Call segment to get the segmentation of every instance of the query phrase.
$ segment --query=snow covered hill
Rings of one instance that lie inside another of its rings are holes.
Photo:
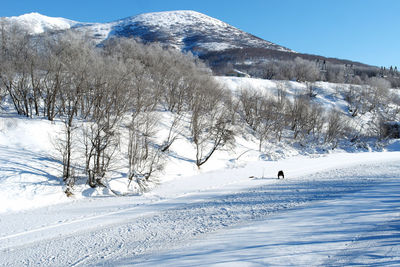
[[[69,202],[73,199],[82,199],[114,194],[106,190],[99,189],[95,190],[84,184],[75,185],[73,198],[67,198],[63,192],[64,188],[60,178],[62,174],[62,165],[60,161],[60,153],[57,149],[57,136],[62,134],[62,123],[56,119],[55,123],[42,118],[31,119],[19,116],[12,112],[0,111],[0,212],[20,211],[65,202]],[[225,149],[216,152],[212,159],[198,170],[193,160],[195,153],[193,145],[184,137],[179,138],[172,146],[160,182],[162,183],[178,179],[183,183],[187,177],[191,177],[202,173],[239,168],[253,162],[260,162],[262,166],[267,162],[303,155],[317,157],[332,153],[328,147],[310,145],[306,147],[297,144],[293,144],[271,140],[260,153],[258,146],[258,141],[253,135],[245,135],[236,137],[236,147],[232,149]],[[224,77],[216,77],[218,81],[231,90],[234,95],[238,94],[240,90],[245,89],[269,95],[277,94],[277,87],[283,88],[289,98],[307,92],[306,84],[289,81],[276,81],[248,78]],[[337,109],[347,113],[347,102],[337,89],[351,86],[344,84],[340,85],[318,82],[315,100],[327,109]],[[391,141],[386,148],[380,149],[371,144],[365,143],[358,148],[351,144],[345,142],[334,152],[341,152],[350,151],[355,152],[378,151],[386,150],[391,151],[400,150],[397,146],[398,142]],[[109,179],[110,187],[119,192],[127,192],[128,181],[122,170]],[[241,174],[242,179],[251,176],[261,177],[271,170],[259,167]],[[367,114],[353,119],[356,128],[368,124],[371,115]],[[160,140],[168,133],[167,123],[162,127],[158,129]],[[166,112],[161,115],[162,120],[166,122],[171,120],[170,113]],[[231,177],[222,179],[222,183],[229,183]],[[273,175],[279,169],[274,169],[269,175]],[[12,110],[11,104],[6,110]]]
[[[264,48],[285,51],[291,51],[291,50],[264,40],[242,31],[228,24],[216,19],[194,11],[172,11],[170,12],[160,12],[143,14],[124,19],[113,23],[112,30],[109,36],[137,36],[148,42],[155,41],[172,45],[185,51],[191,51],[195,53],[202,53],[210,51],[217,51],[232,48],[243,48],[247,47]]]
[[[78,24],[78,22],[63,18],[49,17],[35,12],[33,13],[26,14],[19,16],[7,17],[3,18],[6,22],[20,26],[31,34],[39,34],[48,31],[56,31],[69,29],[73,26]]]
[[[60,18],[53,18],[35,13],[27,14],[17,17],[4,18],[6,21],[20,25],[29,32],[35,34],[42,33],[48,31],[72,29],[87,32],[89,36],[100,42],[113,37],[138,37],[147,42],[159,42],[186,51],[192,51],[193,53],[200,54],[213,51],[219,51],[234,48],[262,48],[288,52],[293,52],[292,50],[259,38],[236,28],[219,20],[197,12],[181,10],[182,11],[176,11],[149,13],[138,15],[108,23],[80,23],[66,19]]]
[[[391,140],[382,148],[370,146],[367,142],[360,148],[343,145],[340,150],[325,150],[320,147],[296,145],[271,141],[262,153],[258,151],[258,142],[250,135],[238,136],[236,148],[217,151],[214,158],[198,169],[192,160],[195,153],[192,143],[182,137],[172,145],[164,172],[159,178],[159,185],[149,192],[118,197],[107,188],[91,188],[85,183],[76,183],[72,197],[66,197],[61,176],[62,170],[56,137],[61,134],[62,123],[57,120],[53,122],[37,117],[32,119],[16,115],[6,103],[0,113],[0,266],[72,266],[115,265],[172,266],[233,264],[254,266],[291,264],[307,266],[318,265],[349,265],[356,264],[399,265],[399,215],[400,164],[400,140]],[[242,89],[256,90],[263,93],[276,94],[278,88],[282,88],[289,98],[307,91],[304,83],[246,78],[218,77],[218,81],[228,87],[234,95]],[[346,112],[347,104],[341,93],[342,88],[349,86],[319,82],[316,86],[315,101],[325,106]],[[109,187],[117,192],[126,192],[128,182],[124,170],[119,170],[108,180]],[[276,179],[277,170],[285,170],[285,180]],[[367,115],[353,119],[361,124],[369,119]],[[164,122],[170,120],[170,113],[161,111]],[[158,133],[165,134],[169,128],[161,126]]]

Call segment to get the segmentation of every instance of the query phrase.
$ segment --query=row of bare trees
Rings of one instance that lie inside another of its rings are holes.
[[[289,99],[284,90],[278,88],[278,94],[273,96],[264,94],[257,91],[242,89],[239,96],[241,116],[259,140],[259,150],[261,151],[265,141],[273,139],[280,142],[283,137],[300,142],[311,141],[314,143],[326,143],[331,144],[334,149],[339,140],[345,137],[347,124],[345,116],[335,110],[327,111],[320,105],[313,101],[311,97],[307,94],[301,94],[293,96],[293,99]]]
[[[262,67],[255,71],[256,75],[267,79],[288,80],[305,81],[309,82],[320,81],[326,81],[334,83],[361,84],[366,83],[370,76],[378,75],[377,70],[379,69],[371,67],[371,73],[369,73],[369,69],[366,67],[355,66],[351,64],[332,64],[323,60],[313,61],[298,57],[291,61],[283,61],[277,60],[264,63]]]
[[[60,138],[56,143],[61,155],[63,180],[68,186],[73,186],[79,172],[91,187],[107,186],[107,179],[115,170],[127,169],[125,174],[131,185],[142,191],[148,187],[155,175],[163,169],[170,148],[178,138],[185,138],[193,144],[194,151],[193,160],[198,168],[209,160],[218,149],[234,147],[235,136],[249,128],[259,141],[259,150],[269,140],[293,140],[305,143],[309,141],[330,144],[334,147],[348,134],[347,117],[336,111],[326,111],[315,100],[314,86],[309,85],[306,93],[288,97],[282,87],[274,97],[249,90],[243,90],[235,97],[214,80],[209,69],[195,57],[155,44],[146,45],[131,39],[111,39],[97,46],[78,33],[54,34],[33,37],[16,28],[8,27],[6,31],[3,24],[0,34],[0,101],[7,96],[18,114],[30,117],[41,116],[51,121],[58,120],[62,122],[63,128]],[[380,110],[385,106],[382,100],[387,93],[387,85],[380,79],[371,80],[368,91],[361,94],[353,86],[343,92],[347,98],[350,113],[355,116],[366,109],[366,103],[369,110]],[[290,71],[301,81],[312,80],[316,70],[309,62],[298,59]],[[161,123],[164,129],[168,129],[165,135],[160,134]],[[168,121],[164,116],[168,114]]]
[[[349,63],[334,63],[318,59],[314,60],[297,57],[296,58],[284,60],[285,59],[272,59],[260,60],[255,58],[253,64],[242,64],[238,63],[234,64],[231,63],[218,70],[217,73],[228,73],[233,69],[240,70],[252,76],[265,79],[284,80],[294,80],[302,82],[327,81],[327,82],[366,85],[368,85],[372,78],[384,80],[393,88],[400,88],[400,72],[396,69],[392,68],[387,70],[384,68],[380,69],[376,67]]]
[[[219,149],[233,141],[232,121],[229,114],[233,114],[230,94],[212,78],[211,73],[205,66],[191,55],[185,55],[173,49],[166,49],[156,44],[144,45],[138,41],[125,39],[109,40],[98,48],[83,36],[75,34],[52,35],[33,37],[16,28],[3,29],[1,36],[0,87],[9,98],[18,114],[30,117],[35,116],[42,116],[50,120],[60,120],[63,124],[62,137],[56,143],[62,157],[63,172],[62,176],[66,184],[73,185],[78,172],[83,172],[88,184],[93,187],[106,185],[106,179],[114,169],[115,164],[121,160],[127,163],[127,176],[130,182],[135,182],[140,190],[144,189],[155,172],[162,170],[165,159],[165,154],[177,138],[182,136],[184,119],[191,122],[188,139],[192,141],[196,152],[194,156],[196,164],[199,168]],[[168,136],[159,139],[158,132],[163,111],[171,114],[172,120],[168,125],[169,131]],[[122,142],[121,137],[124,133],[128,133],[127,142]]]

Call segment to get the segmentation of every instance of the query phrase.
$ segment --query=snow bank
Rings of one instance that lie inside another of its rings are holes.
[[[166,198],[183,194],[187,194],[212,188],[221,188],[227,185],[237,183],[249,186],[254,185],[254,181],[250,182],[248,177],[265,178],[274,178],[279,170],[284,170],[287,177],[292,177],[318,171],[368,162],[374,162],[379,157],[384,159],[393,157],[400,149],[399,141],[392,141],[385,149],[388,153],[344,153],[346,149],[333,151],[319,150],[315,148],[306,151],[303,147],[282,143],[272,142],[266,146],[263,153],[259,153],[257,140],[250,135],[236,137],[237,146],[233,149],[224,149],[217,151],[209,161],[199,170],[194,163],[195,149],[187,138],[180,138],[171,146],[164,172],[158,177],[162,185],[147,195],[155,197]],[[65,202],[74,201],[64,195],[61,177],[62,168],[59,153],[55,148],[55,141],[61,132],[62,126],[61,122],[50,122],[41,118],[31,119],[14,115],[1,115],[0,120],[0,212],[25,210]],[[225,77],[216,77],[216,79],[228,87],[234,94],[243,88],[261,91],[267,94],[275,94],[278,87],[283,88],[287,91],[288,95],[294,95],[306,89],[304,84],[295,82],[266,80],[247,78]],[[336,84],[322,83],[317,83],[317,98],[322,104],[327,106],[337,104],[344,106],[343,101],[336,94]],[[74,199],[82,199],[113,195],[109,190],[94,190],[83,184],[78,184],[74,189]],[[125,176],[126,169],[122,169],[109,179],[109,184],[112,189],[122,193],[127,192],[127,186],[128,182]],[[168,133],[168,123],[171,119],[171,114],[164,112],[160,116],[166,123],[159,127],[159,140],[163,140]],[[121,160],[120,165],[125,166]],[[361,150],[351,149],[356,152]],[[124,156],[120,155],[122,161]]]
[[[37,119],[28,119],[16,116],[0,117],[0,212],[21,210],[35,208],[52,204],[68,201],[62,190],[63,189],[60,177],[61,164],[55,158],[56,152],[52,143],[59,130],[59,126],[48,121]]]

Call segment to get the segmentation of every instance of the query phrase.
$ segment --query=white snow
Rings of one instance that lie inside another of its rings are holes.
[[[130,257],[116,261],[118,265],[135,264],[142,266],[297,266],[352,266],[356,265],[371,266],[398,266],[400,262],[400,222],[399,218],[400,208],[397,204],[399,200],[399,175],[392,177],[385,177],[385,181],[361,191],[342,196],[336,199],[317,201],[298,208],[289,209],[253,222],[246,222],[241,225],[226,229],[222,229],[198,239],[190,244],[184,244],[172,250],[168,250],[152,255],[146,255],[138,258]]]
[[[218,51],[238,47],[231,42],[234,38],[238,38],[244,43],[251,46],[276,49],[282,51],[286,51],[295,52],[291,50],[271,43],[271,42],[256,38],[222,21],[198,12],[189,10],[178,10],[176,11],[170,11],[147,13],[134,16],[110,23],[115,27],[130,27],[135,28],[137,23],[142,26],[148,27],[153,31],[160,31],[169,36],[169,43],[180,48],[185,48],[185,44],[182,40],[186,38],[198,38],[198,35],[202,35],[209,36],[211,40],[214,36],[218,37],[217,42],[200,42],[195,44],[210,51]],[[220,40],[222,37],[223,41]]]
[[[56,17],[50,17],[34,12],[32,13],[26,14],[19,16],[7,17],[5,19],[12,23],[17,23],[30,33],[33,34],[39,34],[48,31],[61,30],[65,30],[70,28],[78,22],[67,19]]]
[[[220,51],[229,49],[238,48],[237,46],[228,43],[218,42],[209,42],[205,43],[199,44],[201,45],[199,46],[207,50],[214,51]]]
[[[50,122],[39,118],[29,119],[9,113],[0,115],[0,266],[85,266],[89,265],[192,266],[280,266],[295,265],[299,266],[366,265],[399,265],[400,209],[400,140],[394,140],[380,152],[364,152],[346,153],[343,149],[315,154],[281,144],[271,144],[268,158],[257,151],[258,145],[249,137],[238,137],[236,149],[219,151],[199,171],[193,162],[194,150],[190,143],[183,138],[174,143],[165,172],[159,177],[161,184],[146,194],[117,197],[106,190],[92,189],[85,185],[77,185],[74,198],[66,198],[61,179],[61,165],[54,142],[62,127],[60,122]],[[244,87],[273,94],[280,85],[292,96],[305,88],[304,84],[293,82],[271,81],[246,78],[218,77],[219,81],[227,85],[234,93]],[[318,83],[317,99],[324,105],[339,103],[339,109],[345,110],[344,102],[332,84]],[[127,186],[126,177],[111,177],[110,186],[121,191]],[[285,180],[275,179],[278,170],[285,170]],[[163,113],[163,121],[168,121],[170,114]],[[167,129],[161,128],[160,135],[164,134]]]
[[[168,182],[144,196],[112,198],[106,197],[53,206],[24,212],[3,214],[0,223],[0,263],[4,265],[42,265],[49,266],[72,265],[122,265],[139,264],[145,266],[182,266],[217,265],[223,263],[230,267],[234,263],[252,266],[269,265],[328,265],[333,262],[364,263],[390,262],[399,263],[399,233],[398,226],[400,177],[399,151],[378,153],[337,154],[316,158],[297,157],[277,162],[258,162],[235,169],[217,171]],[[276,170],[282,168],[286,171],[286,180],[275,179]],[[257,174],[254,180],[247,176],[262,170],[265,177]],[[362,247],[368,248],[369,255],[363,253]]]
[[[68,200],[63,194],[60,178],[60,163],[54,159],[55,152],[52,142],[53,138],[59,130],[58,125],[54,125],[50,122],[45,120],[31,120],[24,118],[13,116],[1,116],[0,121],[0,213],[8,211],[15,211],[33,208],[68,201]]]
[[[159,27],[171,28],[169,27],[184,25],[190,27],[198,26],[199,21],[206,22],[206,25],[211,28],[218,27],[222,28],[231,27],[230,25],[226,23],[219,20],[198,12],[190,10],[180,10],[176,11],[170,11],[147,13],[142,14],[128,18],[134,21],[138,21],[142,22],[147,25],[151,25]],[[122,20],[127,22],[127,19]]]

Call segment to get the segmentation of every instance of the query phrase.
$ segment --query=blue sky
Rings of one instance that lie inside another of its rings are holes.
[[[32,12],[37,12],[49,16],[61,17],[84,22],[108,22],[142,13],[172,10],[194,10],[219,19],[243,30],[262,38],[302,53],[308,53],[348,59],[378,66],[400,66],[400,0],[246,0],[200,0],[196,1],[184,0],[110,0],[106,1],[78,0],[61,1],[39,0],[26,0],[8,1],[1,3],[0,16],[14,16]]]

